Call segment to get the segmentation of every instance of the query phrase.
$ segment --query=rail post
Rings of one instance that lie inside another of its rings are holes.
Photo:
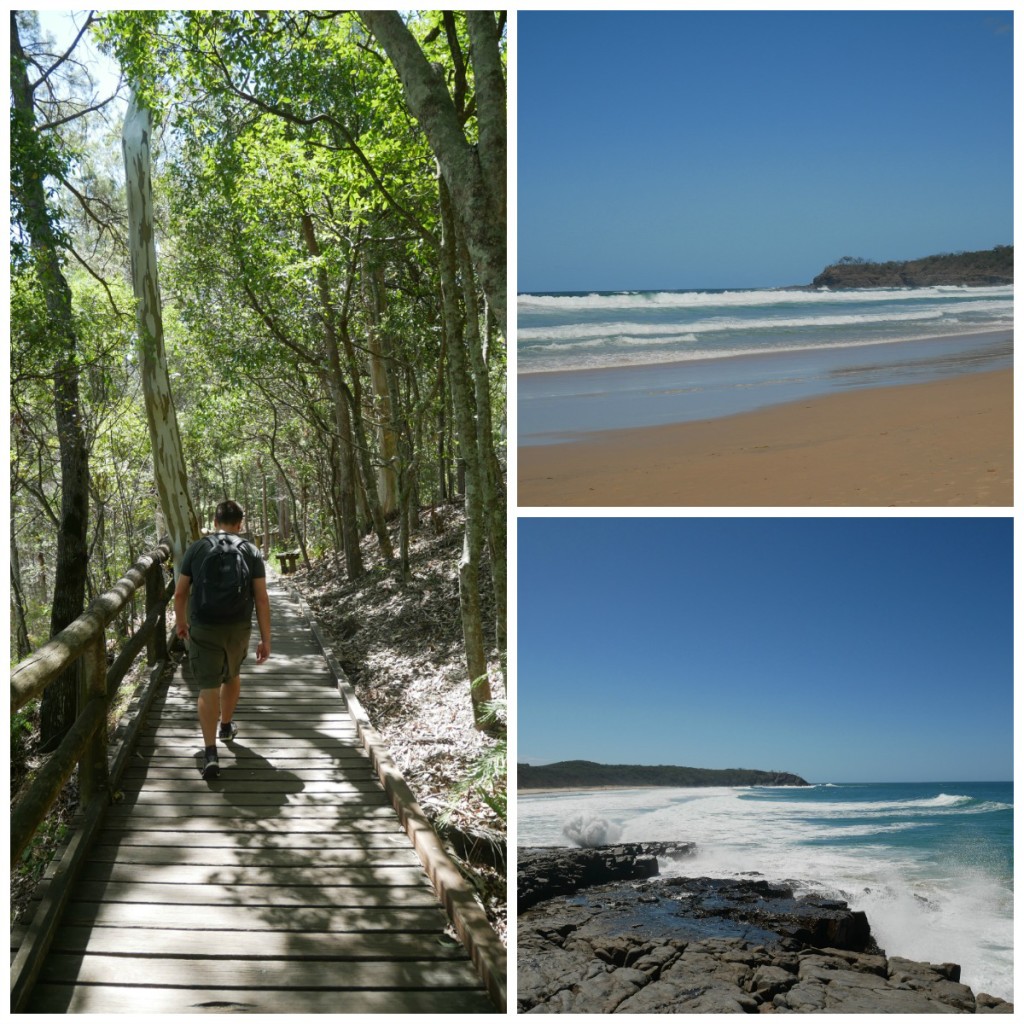
[[[105,629],[101,627],[88,643],[82,657],[84,671],[80,692],[79,715],[91,701],[100,700],[103,710],[103,723],[93,733],[80,761],[79,774],[80,800],[83,807],[95,798],[100,796],[109,788],[106,721],[108,706]]]
[[[149,638],[147,652],[149,666],[168,659],[166,628],[166,602],[164,598],[164,583],[161,563],[156,560],[146,573],[146,617],[147,621],[157,606],[161,609],[155,630]]]

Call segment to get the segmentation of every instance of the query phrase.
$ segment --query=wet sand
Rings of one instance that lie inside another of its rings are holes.
[[[704,506],[1012,506],[1013,372],[1008,369],[962,375],[926,383],[855,390],[711,420],[583,434],[570,443],[518,448],[518,506],[694,507]]]

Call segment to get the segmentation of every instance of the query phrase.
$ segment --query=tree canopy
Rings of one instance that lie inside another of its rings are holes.
[[[268,551],[298,549],[304,560],[328,557],[352,580],[365,574],[366,537],[371,537],[387,573],[408,577],[408,542],[429,508],[455,501],[465,506],[466,539],[459,573],[468,680],[475,703],[487,702],[487,676],[502,671],[505,637],[505,18],[499,12],[183,11],[95,11],[80,22],[123,71],[123,95],[151,113],[152,188],[165,366],[170,393],[159,414],[176,416],[189,496],[201,526],[210,526],[215,503],[230,495],[246,508],[248,527]],[[41,641],[167,531],[167,509],[143,402],[144,362],[130,281],[130,248],[117,106],[91,88],[76,44],[57,54],[31,12],[13,12],[12,18],[11,195],[11,358],[12,628],[20,654]],[[481,622],[480,588],[494,589],[494,618]],[[62,614],[47,624],[44,612],[59,605]]]

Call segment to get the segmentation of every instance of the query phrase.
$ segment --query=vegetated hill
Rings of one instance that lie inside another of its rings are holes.
[[[574,760],[539,766],[520,763],[517,767],[518,789],[557,788],[579,788],[609,786],[643,787],[658,786],[686,787],[771,785],[804,786],[810,785],[805,780],[791,773],[740,769],[716,770],[674,766],[604,765],[588,761]]]
[[[813,287],[846,288],[889,287],[919,287],[941,285],[963,285],[974,286],[1013,284],[1013,246],[997,246],[990,250],[935,255],[911,261],[878,263],[852,257],[845,257],[827,268],[812,281]]]

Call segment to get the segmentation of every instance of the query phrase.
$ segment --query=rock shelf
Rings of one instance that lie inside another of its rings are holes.
[[[793,884],[760,878],[721,879],[658,875],[658,857],[692,854],[693,843],[642,843],[587,849],[522,849],[519,856],[518,975],[518,1012],[661,1013],[748,1012],[900,1013],[1013,1012],[1012,1004],[962,985],[958,964],[928,964],[888,955],[874,941],[866,915],[839,900],[816,895],[795,896]]]

